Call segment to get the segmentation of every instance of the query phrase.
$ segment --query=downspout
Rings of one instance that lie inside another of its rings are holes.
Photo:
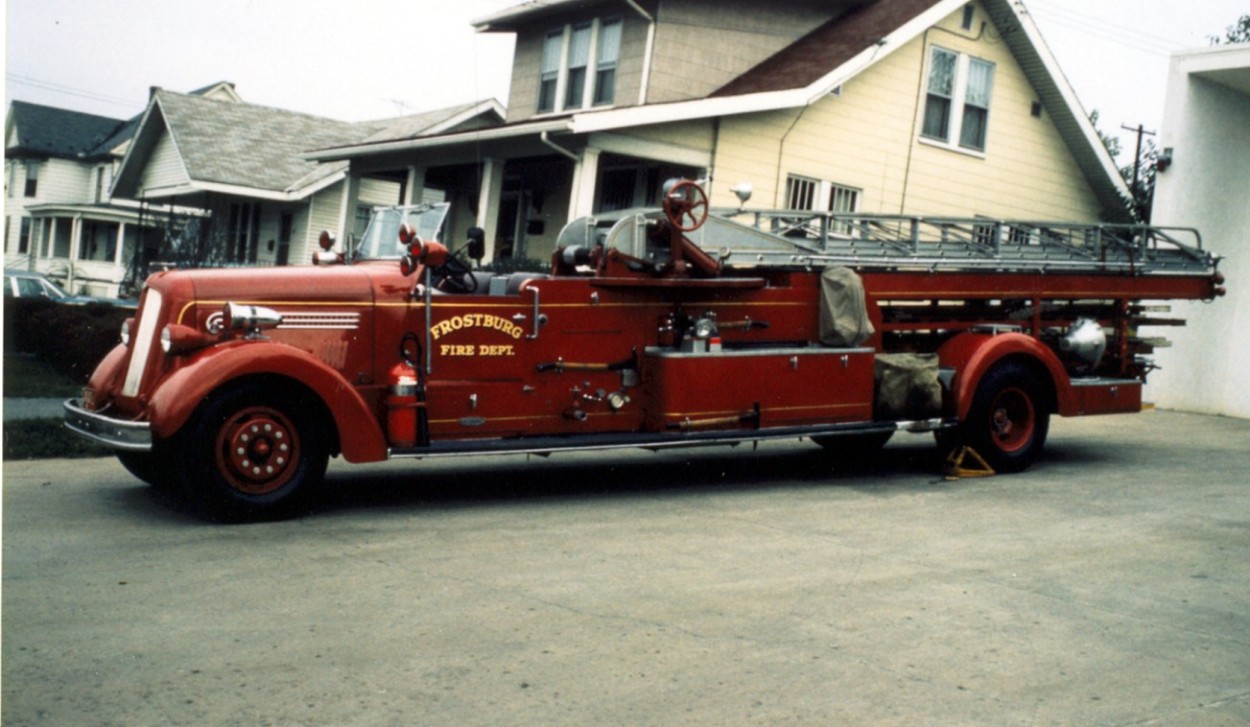
[[[624,0],[626,4],[638,13],[648,24],[647,38],[644,53],[642,73],[639,95],[638,105],[645,105],[647,100],[647,94],[651,69],[656,29],[656,19],[644,9],[634,0]]]
[[[581,162],[581,157],[573,152],[557,144],[550,139],[548,130],[540,132],[540,141],[545,145],[551,148],[576,163]]]

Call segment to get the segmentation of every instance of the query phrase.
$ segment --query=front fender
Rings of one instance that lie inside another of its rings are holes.
[[[1062,363],[1051,349],[1037,339],[1021,333],[962,333],[946,341],[938,350],[940,365],[955,371],[951,386],[951,392],[955,405],[955,414],[961,420],[966,419],[979,382],[992,366],[1009,356],[1023,356],[1040,364],[1049,374],[1059,414],[1074,409],[1070,379]]]
[[[380,461],[387,457],[386,440],[374,413],[356,389],[335,370],[309,353],[285,344],[268,341],[237,341],[208,348],[191,356],[191,360],[160,382],[150,399],[149,416],[154,436],[167,439],[185,425],[198,405],[214,390],[240,377],[255,375],[274,375],[293,380],[305,385],[321,398],[335,421],[344,458],[351,462]]]

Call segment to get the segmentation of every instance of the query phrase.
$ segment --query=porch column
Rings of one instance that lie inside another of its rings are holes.
[[[482,159],[482,169],[476,225],[484,230],[486,245],[485,259],[494,259],[500,199],[502,194],[504,161],[488,157]]]
[[[125,222],[119,222],[113,263],[118,266],[122,265],[124,253],[126,228],[127,226]]]
[[[72,294],[74,293],[73,288],[76,268],[75,261],[79,259],[81,245],[82,225],[82,215],[75,215],[72,219],[70,238],[69,260],[67,277],[65,287],[66,291]]]
[[[354,231],[355,209],[358,201],[359,189],[359,179],[354,175],[350,167],[344,180],[337,234],[337,250],[348,251],[348,238]]]
[[[399,203],[402,205],[415,205],[421,202],[425,185],[426,167],[416,165],[407,168],[407,178],[404,187],[404,194]]]
[[[588,147],[582,153],[581,158],[575,165],[573,175],[571,196],[568,216],[570,221],[575,219],[593,214],[594,203],[600,154],[600,150]]]

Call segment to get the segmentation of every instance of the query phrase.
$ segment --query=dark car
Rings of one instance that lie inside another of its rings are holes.
[[[4,297],[9,298],[47,298],[56,302],[71,305],[84,305],[94,303],[100,303],[122,308],[136,309],[138,301],[132,300],[92,296],[70,295],[40,272],[14,270],[6,269],[4,273]]]

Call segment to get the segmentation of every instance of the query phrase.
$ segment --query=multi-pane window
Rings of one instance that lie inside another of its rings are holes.
[[[597,106],[610,104],[614,102],[617,65],[619,61],[621,36],[623,25],[621,19],[610,19],[603,22],[600,27],[598,47],[598,57],[593,104]]]
[[[609,105],[614,103],[623,24],[622,18],[610,18],[574,24],[549,32],[544,38],[540,64],[537,109],[539,114],[584,108],[589,105]]]
[[[786,187],[786,209],[803,211],[826,211],[833,214],[852,214],[857,213],[860,190],[820,180],[793,175],[788,175]],[[839,221],[829,231],[849,235],[853,230],[853,221]],[[818,234],[813,228],[812,234]]]
[[[986,146],[989,110],[992,93],[995,66],[991,63],[934,46],[931,51],[923,121],[921,135],[928,139],[982,152]]]
[[[584,102],[586,86],[587,68],[590,58],[590,52],[592,33],[592,25],[587,23],[574,26],[571,31],[568,52],[566,90],[564,104],[564,108],[569,109],[580,108]]]
[[[540,83],[538,105],[539,113],[554,111],[561,63],[561,52],[563,48],[564,36],[563,31],[553,31],[547,35],[544,41],[540,73]]]
[[[26,174],[24,196],[31,199],[37,195],[37,189],[40,166],[40,161],[26,161]]]
[[[818,180],[790,175],[787,179],[786,192],[786,208],[792,210],[810,211],[815,210],[815,203],[821,182]]]

